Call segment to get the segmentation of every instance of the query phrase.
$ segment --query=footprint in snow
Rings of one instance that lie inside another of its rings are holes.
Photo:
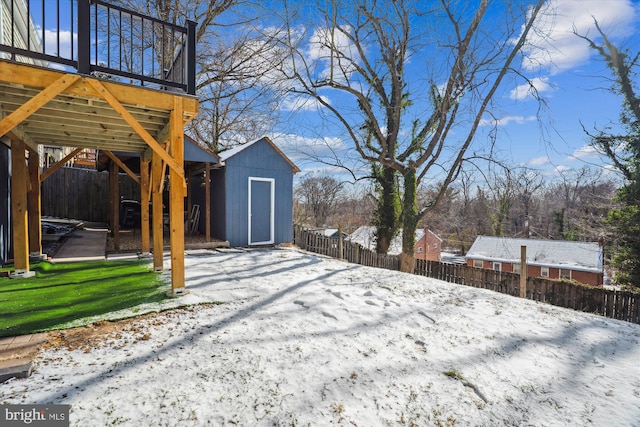
[[[305,302],[300,300],[293,300],[294,304],[302,306],[304,308],[309,309],[310,307],[306,305],[305,306]]]
[[[378,304],[370,300],[365,300],[365,303],[369,305],[376,306],[378,306]]]
[[[426,314],[422,311],[418,311],[418,315],[419,314],[431,321],[431,322],[435,324],[437,322],[433,318]]]
[[[325,311],[323,311],[322,314],[324,317],[328,317],[334,319],[334,320],[338,320],[337,317],[332,314]]]
[[[341,293],[340,292],[330,291],[332,290],[327,290],[327,292],[332,293],[330,294],[342,300],[344,300]]]

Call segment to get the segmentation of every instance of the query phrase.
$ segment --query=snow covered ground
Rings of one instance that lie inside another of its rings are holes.
[[[188,254],[185,261],[190,294],[170,304],[221,301],[221,305],[198,305],[132,321],[97,344],[77,349],[51,348],[38,354],[34,375],[27,379],[13,380],[0,386],[0,403],[63,403],[71,405],[71,426],[213,426],[346,425],[369,426],[640,426],[640,326],[403,273],[359,266],[287,249]]]

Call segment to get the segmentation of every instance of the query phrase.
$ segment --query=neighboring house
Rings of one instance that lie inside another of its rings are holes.
[[[293,241],[293,175],[300,171],[269,138],[264,137],[256,141],[219,153],[221,161],[220,167],[214,168],[211,172],[211,191],[212,209],[210,223],[213,237],[228,241],[231,246],[243,246],[284,243]],[[200,229],[201,233],[205,223],[201,220]],[[194,196],[194,204],[200,202]]]
[[[603,247],[597,242],[581,242],[506,238],[500,237],[478,236],[466,255],[467,265],[480,268],[509,272],[520,273],[521,246],[526,246],[527,276],[543,277],[553,279],[567,279],[594,286],[603,286]]]
[[[312,229],[308,230],[311,231],[315,233],[321,234],[327,237],[338,239],[340,236],[340,234],[342,234],[342,238],[345,239],[349,236],[348,233],[339,233],[339,230],[336,228],[320,228],[316,229]]]
[[[414,252],[415,259],[440,261],[440,255],[442,248],[442,239],[426,227],[425,229],[416,229]],[[376,228],[373,226],[361,226],[348,236],[346,240],[362,245],[364,247],[375,251],[376,247],[375,232]],[[399,255],[402,251],[402,230],[400,230],[397,236],[392,240],[387,253],[390,255]]]

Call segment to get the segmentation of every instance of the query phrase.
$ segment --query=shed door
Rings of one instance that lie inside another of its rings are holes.
[[[249,177],[248,203],[249,207],[249,223],[248,235],[249,245],[262,244],[270,244],[274,242],[274,224],[275,192],[275,180],[271,178],[259,178]]]

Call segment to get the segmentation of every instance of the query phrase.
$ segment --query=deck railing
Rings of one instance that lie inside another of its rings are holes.
[[[188,20],[185,26],[180,26],[141,14],[100,0],[0,0],[2,25],[0,29],[0,58],[66,70],[72,69],[81,74],[91,74],[104,78],[163,89],[183,91],[188,94],[195,94],[195,43],[196,23]]]

